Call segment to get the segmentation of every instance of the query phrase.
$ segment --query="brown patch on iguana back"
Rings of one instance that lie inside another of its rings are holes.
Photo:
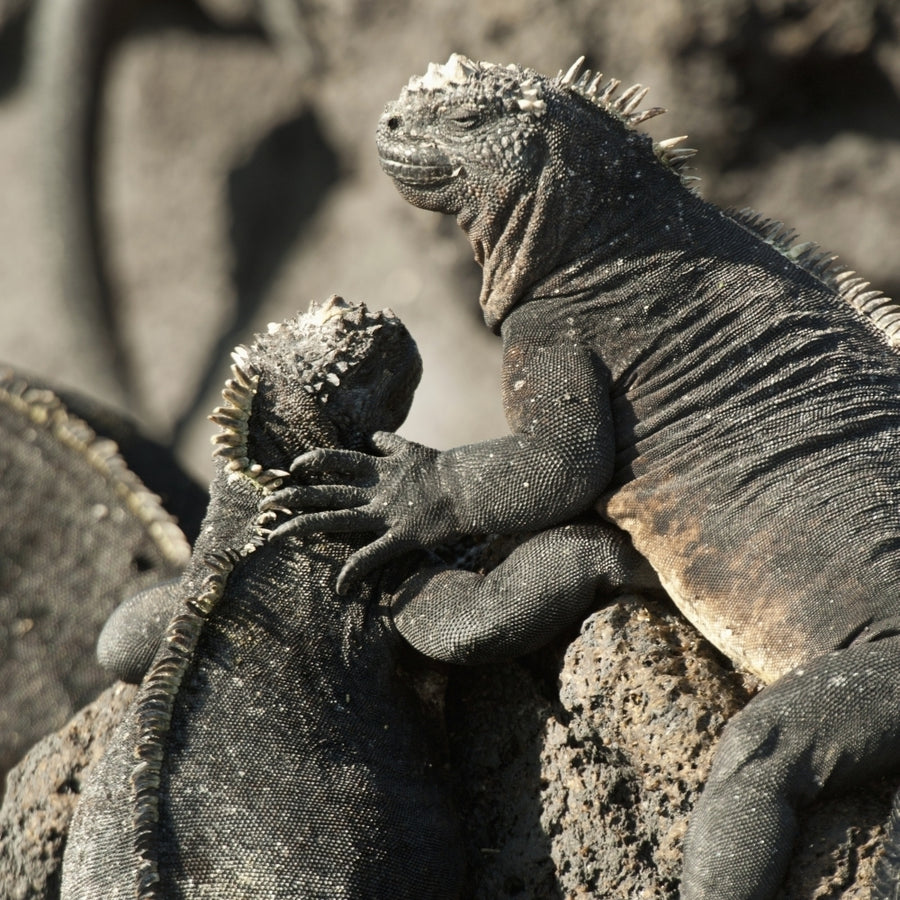
[[[740,510],[725,510],[696,485],[686,486],[678,475],[664,480],[657,471],[652,486],[640,477],[599,501],[597,511],[630,534],[636,549],[650,561],[662,584],[682,613],[704,636],[735,663],[769,684],[813,655],[823,652],[822,635],[815,635],[791,614],[805,601],[795,573],[780,571],[776,561],[781,537],[777,529],[757,528],[744,540],[735,539],[741,528],[720,528],[723,514],[738,518]]]

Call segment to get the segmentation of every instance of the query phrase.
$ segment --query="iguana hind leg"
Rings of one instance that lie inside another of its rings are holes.
[[[788,868],[800,810],[821,795],[853,786],[900,768],[900,636],[894,635],[840,649],[795,668],[756,697],[728,724],[714,760],[710,777],[692,818],[685,844],[685,860],[681,894],[683,900],[763,900],[774,896]]]
[[[140,683],[153,660],[168,623],[184,600],[180,591],[181,579],[173,579],[140,592],[121,603],[105,623],[97,644],[97,657],[102,666],[121,680],[131,683]]]
[[[648,565],[635,551],[623,531],[588,516],[583,522],[548,529],[525,541],[487,575],[441,567],[423,570],[406,580],[392,603],[393,622],[406,641],[428,657],[459,664],[481,664],[510,658],[538,649],[566,628],[577,624],[599,596],[627,587],[635,588],[658,586]]]

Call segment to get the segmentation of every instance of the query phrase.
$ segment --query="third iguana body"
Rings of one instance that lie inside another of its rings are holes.
[[[573,69],[552,79],[519,67],[478,63],[456,54],[409,83],[378,124],[378,147],[383,167],[412,204],[457,216],[484,270],[481,303],[487,323],[504,342],[502,390],[511,436],[441,452],[386,436],[376,440],[383,457],[319,450],[297,460],[296,471],[345,473],[349,486],[311,486],[291,496],[298,503],[352,508],[308,513],[281,527],[286,532],[369,530],[382,534],[346,565],[340,585],[401,550],[463,533],[544,529],[594,509],[612,533],[624,529],[687,617],[729,657],[770,685],[729,724],[687,838],[682,893],[685,898],[765,898],[773,896],[789,861],[797,811],[824,791],[852,784],[897,766],[900,736],[900,308],[811,245],[797,245],[784,227],[748,212],[729,214],[700,199],[687,182],[681,138],[655,143],[635,126],[660,110],[640,111],[641,86],[616,94],[619,83]],[[486,616],[485,607],[472,603],[470,617]]]
[[[176,577],[191,556],[187,537],[195,536],[206,494],[184,473],[164,448],[141,435],[135,426],[122,417],[78,396],[57,393],[32,377],[0,365],[0,796],[7,770],[35,740],[59,726],[112,679],[97,664],[92,651],[100,628],[122,597],[165,578]],[[181,529],[172,518],[177,511]]]

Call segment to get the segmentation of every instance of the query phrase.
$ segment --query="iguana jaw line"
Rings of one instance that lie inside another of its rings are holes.
[[[431,188],[442,187],[458,179],[462,171],[462,166],[421,164],[408,160],[401,161],[381,155],[380,162],[383,170],[394,180],[410,187]]]

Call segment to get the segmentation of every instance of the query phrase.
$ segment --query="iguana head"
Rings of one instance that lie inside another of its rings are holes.
[[[213,438],[216,451],[234,477],[247,477],[263,486],[276,486],[296,455],[317,446],[360,448],[375,430],[396,430],[406,417],[421,374],[421,361],[414,341],[398,318],[391,311],[371,312],[362,304],[352,304],[335,295],[320,304],[313,303],[307,313],[269,327],[267,334],[258,335],[250,347],[240,346],[233,352],[232,376],[223,388],[224,403],[210,417],[222,429]]]
[[[615,97],[620,82],[580,73],[581,59],[566,73],[551,79],[527,68],[476,62],[454,53],[445,65],[430,64],[425,75],[412,78],[395,101],[387,106],[377,129],[377,145],[382,166],[405,198],[417,206],[455,215],[468,234],[485,274],[481,300],[487,322],[494,328],[534,283],[578,256],[581,237],[590,226],[594,241],[604,226],[613,238],[622,220],[613,209],[628,203],[635,178],[678,168],[693,151],[675,148],[682,138],[655,143],[634,127],[663,109],[636,110],[647,91],[638,84]]]

